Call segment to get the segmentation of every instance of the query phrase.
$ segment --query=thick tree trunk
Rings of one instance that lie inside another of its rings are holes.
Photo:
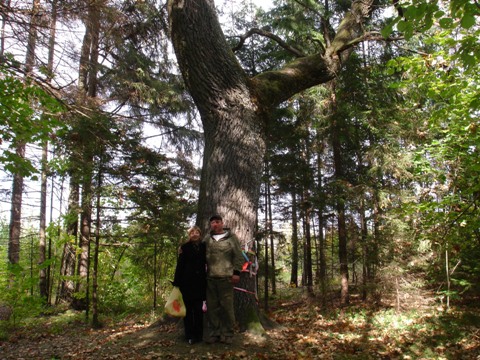
[[[204,129],[205,145],[199,203],[199,222],[206,230],[209,216],[215,212],[223,215],[226,225],[232,228],[243,243],[254,239],[256,213],[265,149],[265,143],[262,132],[263,117],[249,87],[249,81],[229,47],[222,33],[216,14],[213,1],[175,1],[170,1],[172,39],[178,61],[186,84],[201,114]]]
[[[204,131],[205,145],[199,198],[198,223],[204,230],[208,229],[208,218],[216,212],[223,216],[225,224],[235,232],[242,244],[254,241],[256,230],[256,214],[265,150],[265,141],[262,132],[263,115],[259,110],[249,87],[249,81],[229,47],[222,33],[212,1],[170,1],[172,40],[178,61],[185,82],[201,114]],[[258,311],[250,293],[235,291],[237,319],[243,329],[253,329],[259,325]],[[240,288],[255,290],[255,279],[244,274],[241,278]],[[239,303],[244,305],[240,312]],[[246,315],[238,318],[239,314]]]

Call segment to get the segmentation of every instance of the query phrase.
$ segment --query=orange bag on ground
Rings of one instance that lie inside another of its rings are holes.
[[[185,304],[184,304],[182,295],[178,287],[174,287],[169,295],[169,296],[165,305],[165,313],[172,316],[177,317],[185,317],[186,313],[186,309]]]

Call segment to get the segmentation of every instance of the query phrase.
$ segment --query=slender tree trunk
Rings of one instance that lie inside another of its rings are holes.
[[[40,269],[39,280],[40,296],[45,299],[48,304],[49,290],[49,286],[47,270],[44,265],[47,251],[46,236],[46,222],[47,200],[47,183],[48,179],[47,175],[48,169],[48,142],[45,141],[42,148],[41,190],[40,199],[40,221],[39,244],[39,263]],[[53,70],[54,49],[55,41],[55,32],[57,12],[56,0],[52,1],[52,19],[50,25],[50,32],[47,69],[48,69],[48,82],[50,82]]]
[[[90,164],[90,166],[85,166],[83,170],[84,171],[82,183],[83,183],[81,198],[80,231],[80,238],[79,245],[80,253],[77,260],[77,271],[76,269],[77,280],[75,288],[76,297],[74,297],[72,305],[75,310],[87,310],[87,320],[88,318],[89,288],[90,238],[91,228],[91,218],[92,206],[91,202],[92,192],[92,171],[91,167],[92,161],[92,157],[90,156],[85,159],[84,164]]]
[[[0,38],[0,57],[4,57],[5,47],[5,32],[7,15],[3,12],[2,11],[1,19],[2,19],[1,23]],[[5,7],[10,7],[11,0],[0,0],[0,4],[7,6]]]
[[[77,295],[72,304],[75,309],[81,309],[86,310],[86,318],[88,319],[89,313],[90,249],[91,220],[92,208],[92,190],[93,168],[93,151],[94,141],[91,142],[84,138],[80,140],[79,148],[82,149],[81,159],[82,173],[81,181],[82,189],[81,201],[80,228],[80,240],[79,247],[81,252],[78,258],[76,291]],[[97,73],[99,49],[100,19],[100,1],[94,1],[88,4],[88,14],[86,20],[86,29],[82,46],[79,68],[79,90],[81,98],[85,98],[87,101],[96,97],[97,93]],[[79,121],[83,122],[84,118]]]
[[[307,282],[308,278],[307,274],[306,274],[308,266],[307,261],[307,250],[306,237],[305,235],[307,230],[306,229],[306,224],[305,217],[306,219],[305,206],[305,192],[303,191],[300,197],[300,205],[301,213],[300,211],[301,216],[302,226],[303,239],[302,246],[302,272],[301,285],[303,286],[307,286]]]
[[[74,279],[76,264],[76,244],[78,237],[78,227],[79,201],[80,197],[79,192],[79,181],[75,172],[71,172],[70,175],[69,190],[68,207],[66,219],[66,237],[63,249],[60,271],[60,280],[57,292],[56,304],[60,303],[60,301],[64,301],[68,303],[72,303],[75,290],[75,284]]]
[[[335,220],[336,219],[332,218],[331,230],[330,231],[331,239],[330,254],[331,260],[332,258],[331,264],[331,268],[330,272],[331,274],[330,279],[332,280],[334,279],[335,269],[335,260],[334,262],[335,256],[335,233],[336,235],[335,228]]]
[[[20,259],[20,241],[21,227],[22,205],[24,179],[22,172],[17,172],[13,174],[13,178],[10,227],[9,230],[9,262],[12,264],[17,264]],[[33,70],[35,62],[35,52],[37,36],[37,29],[38,13],[40,6],[40,0],[34,0],[32,4],[32,12],[28,32],[28,37],[25,62],[25,71],[27,78]],[[25,156],[26,142],[22,139],[15,139],[14,143],[16,147],[16,153],[22,160]]]
[[[350,237],[347,236],[347,240],[349,240],[347,243],[347,253],[349,256],[348,260],[351,265],[351,270],[349,274],[351,274],[351,281],[356,287],[358,284],[358,277],[356,269],[356,263],[357,259],[356,255],[357,241],[358,237],[357,236],[357,229],[352,218],[350,220],[346,225],[347,230],[347,234],[350,234]]]
[[[153,309],[155,310],[157,306],[157,250],[157,242],[155,239],[154,246],[154,279],[153,298]]]
[[[325,204],[324,199],[323,181],[322,172],[322,164],[323,164],[320,152],[317,155],[317,188],[319,200],[318,213],[319,232],[318,237],[319,264],[318,269],[318,274],[321,292],[323,301],[325,299],[326,291],[326,257],[325,253],[326,249],[326,244],[324,232],[324,225],[325,221],[323,213]],[[320,143],[319,138],[316,142]],[[319,150],[322,146],[318,146]]]
[[[343,202],[337,199],[338,225],[339,249],[340,272],[341,280],[341,302],[343,306],[349,303],[349,287],[348,264],[347,239],[345,221],[345,208]]]
[[[340,130],[338,119],[335,119],[333,127],[332,142],[334,157],[335,177],[338,184],[337,189],[336,207],[338,220],[338,230],[339,248],[338,252],[340,264],[341,288],[341,302],[343,306],[349,303],[349,286],[348,263],[347,237],[345,211],[345,199],[344,190],[340,184],[343,179],[343,163],[341,157]]]
[[[100,2],[95,0],[90,6],[90,10],[89,12],[90,16],[89,20],[91,24],[92,31],[91,32],[90,58],[89,65],[87,95],[91,98],[95,98],[97,95],[97,76],[98,68],[99,46],[100,22],[100,10],[98,6]]]
[[[40,269],[39,280],[40,296],[47,301],[48,297],[47,270],[44,264],[46,257],[46,221],[47,199],[47,176],[48,148],[48,144],[46,141],[42,149],[42,160],[41,181],[40,204],[40,221],[39,244],[39,265]]]
[[[32,5],[32,14],[30,22],[30,26],[28,32],[27,53],[26,51],[25,71],[27,76],[32,73],[35,63],[35,53],[37,38],[37,29],[38,19],[40,7],[40,0],[33,0]]]
[[[49,82],[53,76],[54,55],[55,53],[56,30],[57,14],[58,16],[57,0],[51,0],[52,2],[51,18],[50,27],[49,42],[48,61],[47,66],[48,72],[48,76]]]
[[[53,292],[54,278],[53,274],[56,268],[50,262],[47,267],[47,281],[48,293],[47,304],[53,304],[52,300]],[[55,179],[52,175],[51,180],[50,205],[50,223],[53,223],[53,213],[54,201],[55,183]],[[52,259],[52,234],[48,238],[48,260]],[[58,204],[58,208],[62,209],[63,205],[63,176],[60,189],[60,198]],[[58,236],[58,240],[60,237],[60,227],[59,225],[57,230]],[[60,214],[59,218],[63,217],[60,209]]]
[[[23,189],[23,175],[16,173],[13,177],[12,195],[11,204],[11,213],[9,231],[9,237],[8,258],[10,265],[18,264],[20,260],[20,244],[22,203]],[[21,159],[25,157],[25,144],[21,144],[17,146],[16,153]]]
[[[269,163],[266,159],[266,199],[267,203],[266,205],[267,215],[266,229],[268,232],[268,237],[270,240],[270,252],[271,272],[272,294],[275,295],[276,293],[276,282],[275,259],[274,237],[273,230],[273,225],[272,206],[271,197],[270,178]]]
[[[51,20],[50,25],[49,48],[47,68],[48,70],[48,80],[50,83],[53,76],[54,60],[55,49],[56,35],[56,29],[57,17],[58,13],[57,0],[52,0]],[[51,270],[52,272],[50,261],[47,270],[46,278],[47,286],[47,303],[50,304],[51,303],[52,289],[53,282],[51,280]],[[48,242],[48,260],[52,260],[52,239],[50,235]],[[51,201],[50,218],[50,222],[52,222],[52,203]],[[48,152],[48,142],[46,142],[45,146]],[[52,178],[52,196],[53,194],[53,176]],[[60,210],[62,201],[60,200]],[[62,190],[63,193],[63,187]]]
[[[305,282],[306,287],[309,294],[313,294],[313,286],[312,251],[311,228],[311,204],[307,201],[302,205],[306,208],[304,209],[305,233],[305,252],[304,254],[305,260],[304,264]],[[307,200],[309,197],[308,192],[305,196]]]
[[[96,215],[96,220],[95,241],[93,265],[92,288],[92,325],[94,328],[98,328],[102,325],[99,320],[98,301],[98,277],[99,272],[98,268],[99,248],[100,244],[101,206],[101,199],[102,177],[102,161],[100,157],[100,164],[98,172],[97,190]]]
[[[318,273],[319,277],[320,290],[322,295],[322,303],[325,299],[326,295],[326,287],[327,281],[326,277],[327,275],[326,252],[326,243],[324,231],[324,227],[323,225],[325,220],[322,212],[323,208],[321,206],[318,212],[319,232],[318,238],[319,260],[319,269]]]
[[[265,250],[264,265],[265,263],[264,284],[264,308],[267,312],[269,308],[269,301],[268,303],[269,295],[269,254],[268,237],[267,233],[268,215],[268,199],[267,201],[268,194],[266,190],[266,183],[265,185],[265,233],[264,237],[265,241],[265,245],[264,246]]]
[[[373,219],[373,240],[370,249],[368,253],[369,257],[369,261],[367,262],[368,276],[370,282],[374,281],[376,277],[376,269],[379,262],[379,254],[378,245],[380,241],[381,237],[381,233],[380,229],[381,225],[381,215],[380,196],[378,192],[378,189],[374,189],[374,193],[373,196],[374,200]]]
[[[290,282],[290,286],[298,287],[298,264],[299,260],[298,247],[298,229],[297,206],[297,197],[296,192],[294,189],[291,194],[292,200],[292,264]]]
[[[362,260],[362,299],[364,302],[367,298],[368,294],[367,290],[368,286],[368,276],[367,267],[368,249],[367,245],[368,239],[368,231],[367,218],[365,212],[366,212],[364,203],[365,201],[362,197],[361,202],[360,214],[361,228],[361,238]]]

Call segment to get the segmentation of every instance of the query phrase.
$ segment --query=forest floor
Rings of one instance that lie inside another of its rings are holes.
[[[93,329],[82,322],[80,314],[69,311],[61,315],[42,318],[33,325],[11,330],[5,338],[0,340],[0,359],[181,359],[377,359],[480,359],[480,309],[478,305],[466,307],[451,307],[448,311],[436,304],[423,302],[417,306],[400,310],[388,305],[366,305],[353,297],[350,306],[341,308],[333,301],[326,307],[322,307],[318,299],[306,296],[303,292],[296,296],[272,301],[268,316],[276,324],[262,336],[254,336],[247,333],[237,333],[232,345],[198,343],[190,346],[183,340],[181,322],[175,319],[165,318],[148,321],[139,317],[130,317],[119,322],[110,321],[100,329]]]

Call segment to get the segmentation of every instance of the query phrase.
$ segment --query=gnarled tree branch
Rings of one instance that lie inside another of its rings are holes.
[[[257,28],[251,28],[246,34],[239,36],[240,40],[238,44],[232,49],[234,52],[240,50],[244,44],[247,39],[255,34],[263,36],[269,38],[279,44],[283,48],[294,55],[298,57],[303,57],[306,55],[302,51],[294,47],[289,45],[283,40],[278,36],[266,30]]]

